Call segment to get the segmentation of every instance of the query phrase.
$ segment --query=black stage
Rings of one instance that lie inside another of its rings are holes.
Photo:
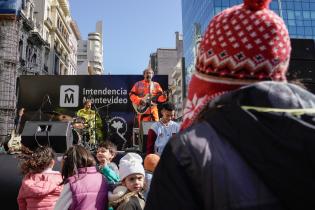
[[[1,154],[0,155],[0,171],[1,175],[0,182],[0,202],[2,206],[6,207],[2,209],[17,210],[18,210],[17,198],[22,179],[23,177],[19,170],[18,160],[16,156],[17,155]],[[56,161],[56,166],[55,164],[54,170],[60,170],[60,162]]]
[[[17,198],[19,190],[23,176],[20,172],[18,163],[20,163],[16,155],[0,154],[0,204],[6,207],[4,209],[14,210],[18,210]],[[140,150],[130,148],[126,151],[117,151],[116,157],[114,158],[113,162],[119,165],[120,158],[124,156],[128,152],[135,152],[141,155]],[[57,160],[55,166],[53,170],[60,171],[61,167],[61,162]],[[57,158],[63,155],[61,154],[56,154]]]

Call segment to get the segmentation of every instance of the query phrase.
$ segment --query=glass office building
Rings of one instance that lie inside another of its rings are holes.
[[[198,36],[198,28],[196,34],[196,25],[200,25],[200,33],[203,34],[209,22],[214,15],[226,8],[238,4],[243,3],[243,0],[182,0],[182,12],[183,34],[183,39],[185,63],[187,76],[186,82],[190,81],[190,76],[191,72],[194,68],[194,53]],[[288,28],[291,38],[300,38],[315,39],[315,0],[271,0],[270,8],[283,18]]]

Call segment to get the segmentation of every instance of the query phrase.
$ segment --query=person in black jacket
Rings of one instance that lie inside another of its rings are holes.
[[[201,42],[198,52],[195,72],[190,83],[187,103],[185,107],[181,132],[173,137],[166,146],[154,174],[145,208],[145,210],[166,209],[178,210],[205,209],[245,210],[315,209],[315,182],[314,178],[315,160],[314,152],[315,120],[315,96],[307,91],[295,85],[286,83],[286,73],[290,56],[291,47],[288,32],[282,19],[267,8],[270,1],[253,1],[245,0],[243,4],[225,10],[212,19]]]

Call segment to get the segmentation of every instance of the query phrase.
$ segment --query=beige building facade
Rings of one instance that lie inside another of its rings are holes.
[[[16,97],[17,78],[21,75],[65,75],[78,73],[76,69],[77,41],[80,37],[78,27],[71,25],[71,18],[68,0],[24,0],[20,1],[12,2],[11,7],[15,6],[16,12],[8,14],[0,14],[0,110],[0,141],[3,141],[10,133],[14,126],[14,119],[17,113],[16,106],[17,102]]]
[[[175,32],[175,48],[158,48],[156,52],[150,55],[150,63],[152,68],[156,74],[161,75],[168,75],[169,100],[175,104],[176,110],[176,118],[180,118],[182,115],[183,104],[184,99],[183,84],[184,86],[182,70],[183,66],[183,41],[182,36],[179,32]]]
[[[96,24],[96,31],[88,34],[88,40],[79,40],[78,43],[78,74],[83,75],[100,75],[104,74],[103,61],[103,25],[102,21],[98,21]]]

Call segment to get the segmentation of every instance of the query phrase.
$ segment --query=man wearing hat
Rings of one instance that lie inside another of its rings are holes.
[[[195,72],[190,83],[187,103],[185,109],[181,133],[170,140],[163,153],[155,171],[145,210],[160,209],[226,209],[258,209],[262,210],[297,209],[315,209],[315,181],[313,172],[315,168],[314,144],[315,128],[315,96],[307,91],[295,85],[286,83],[286,74],[290,57],[291,47],[288,32],[282,19],[267,8],[271,0],[244,0],[244,3],[225,10],[214,17],[209,24],[199,48]]]

